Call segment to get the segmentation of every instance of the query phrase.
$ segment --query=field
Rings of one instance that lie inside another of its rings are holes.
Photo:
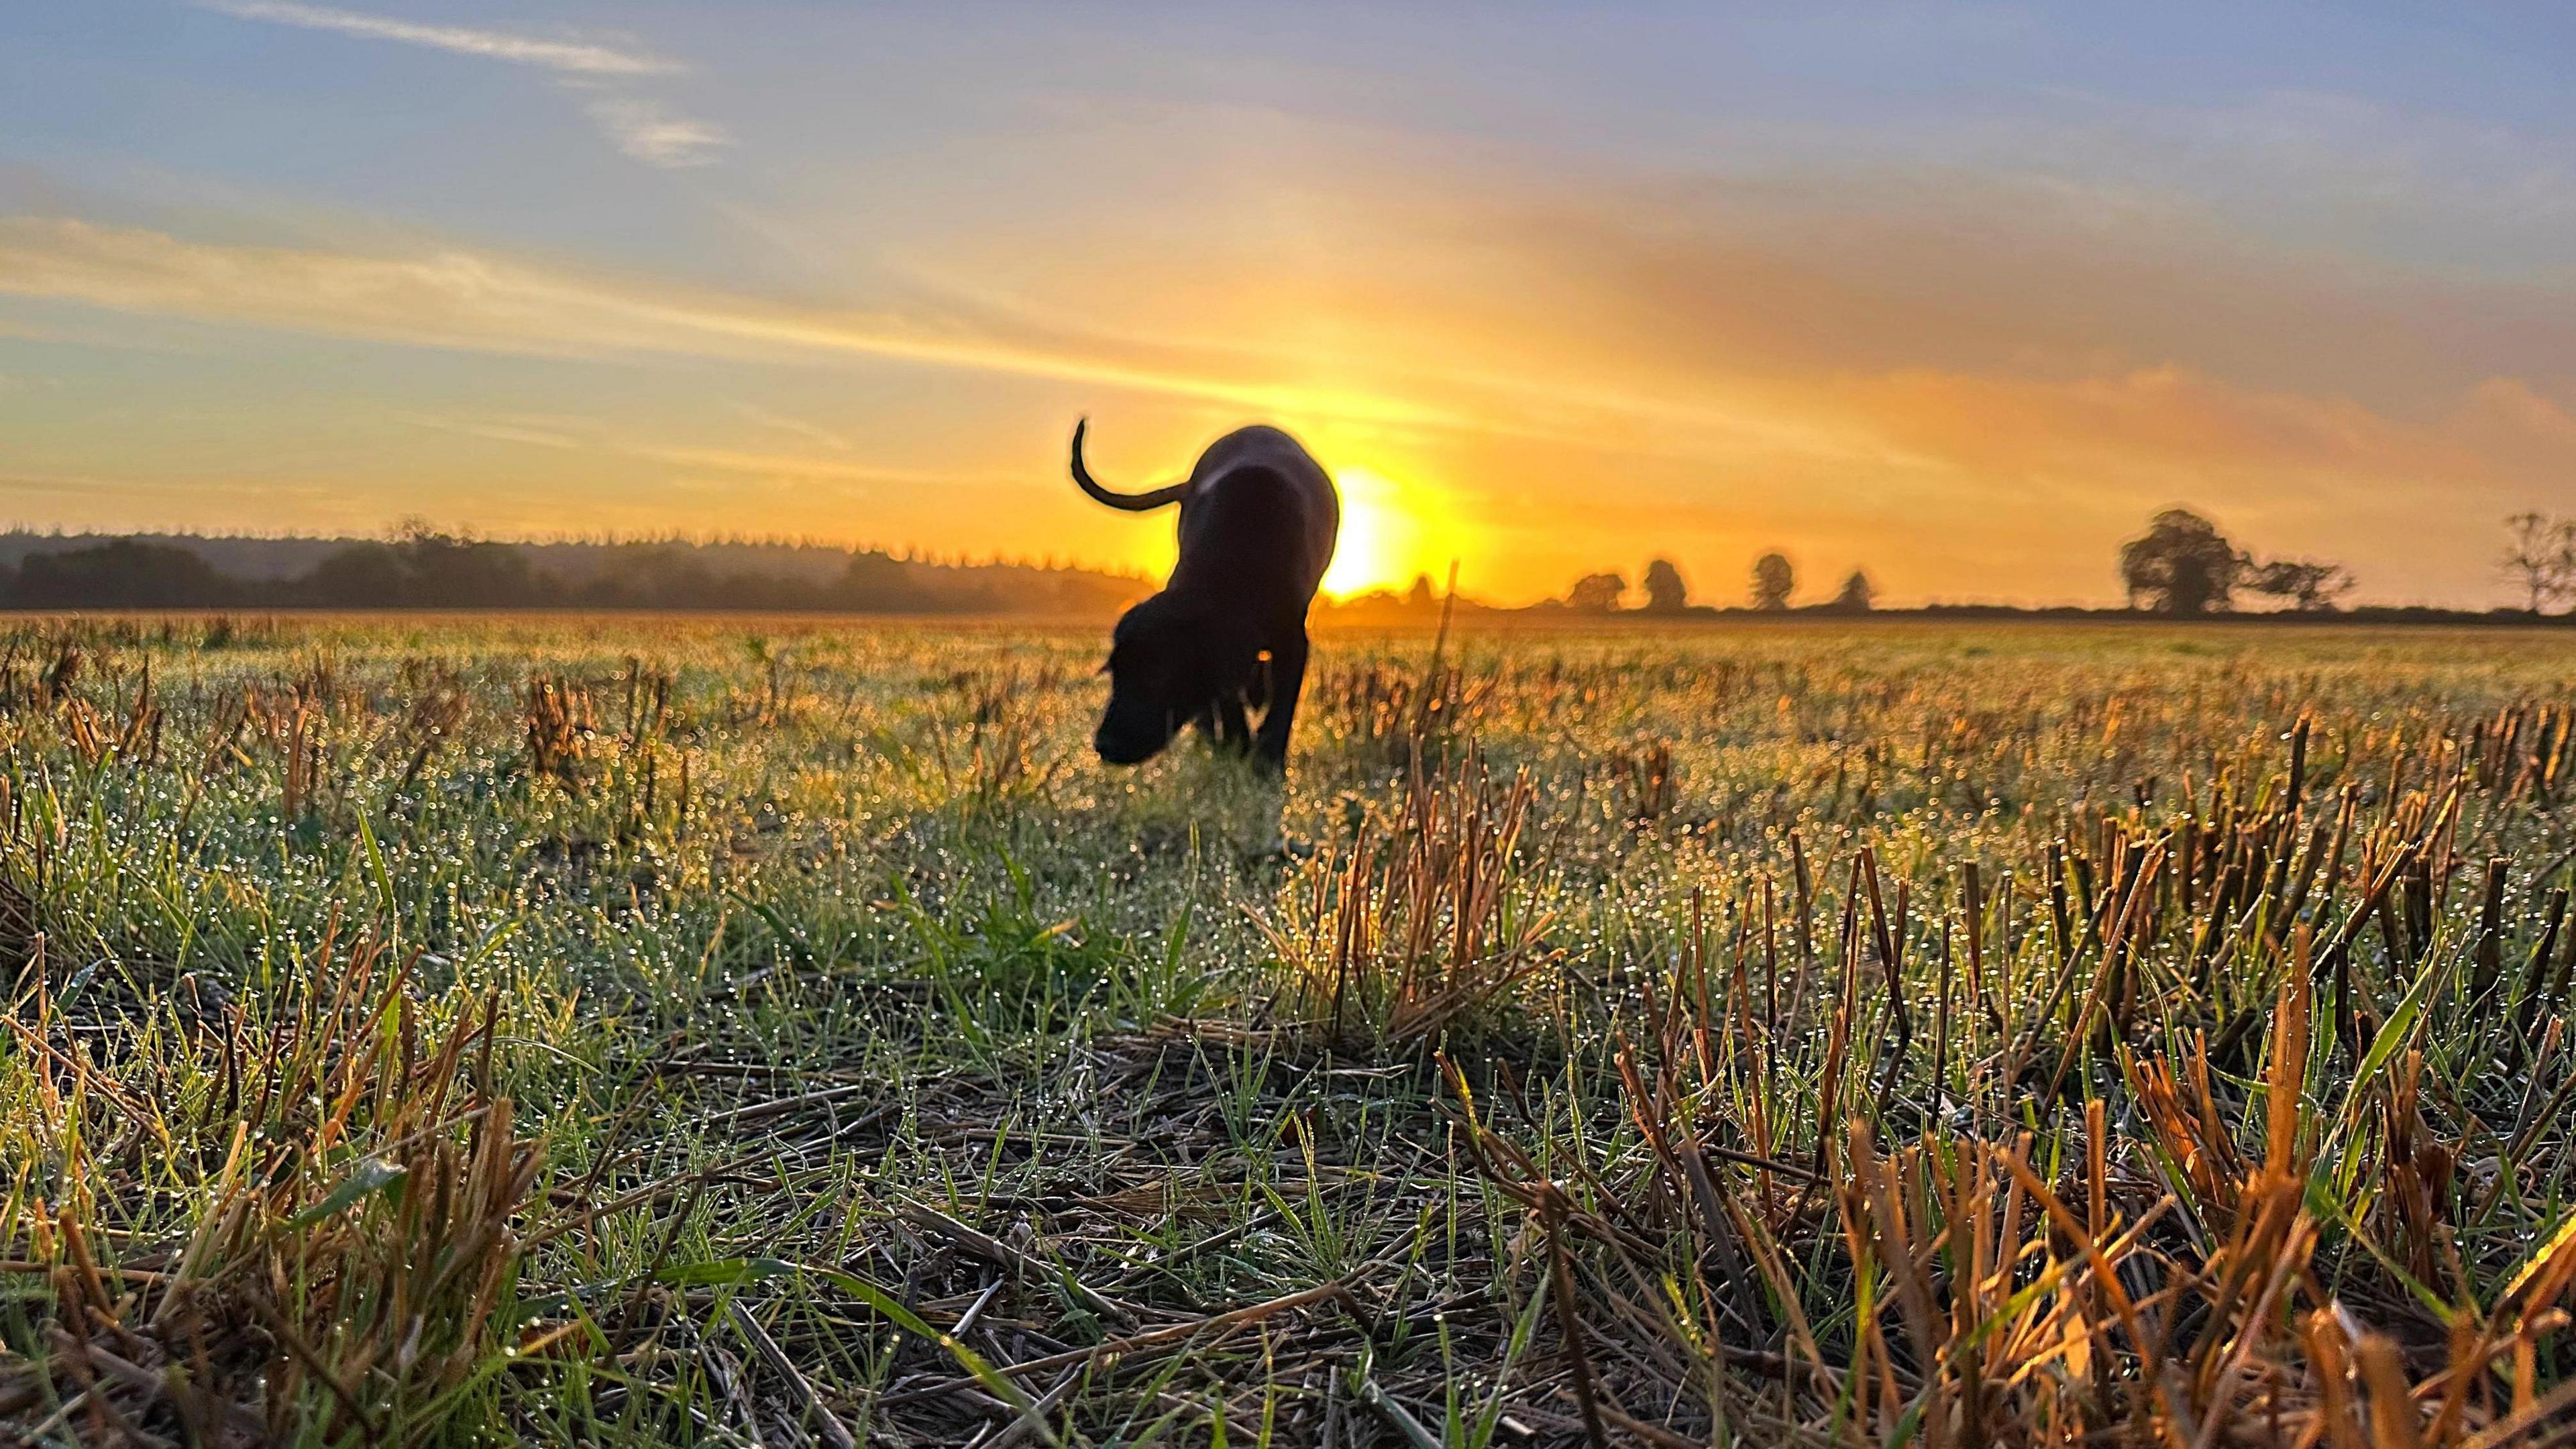
[[[188,619],[20,621],[0,641],[0,945],[13,991],[0,1050],[0,1407],[13,1437],[41,1443],[1178,1444],[2576,1444],[2569,868],[2576,855],[2576,636],[2564,632],[1887,624],[1324,638],[1285,792],[1196,744],[1132,773],[1090,759],[1099,631],[733,619]]]

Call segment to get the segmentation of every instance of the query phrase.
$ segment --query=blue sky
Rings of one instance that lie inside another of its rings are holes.
[[[860,5],[37,2],[0,9],[0,517],[41,524],[371,531],[409,512],[494,532],[743,531],[1153,565],[1166,531],[1088,509],[1061,481],[1063,434],[1090,413],[1104,471],[1146,480],[1235,422],[1283,420],[1344,474],[1361,516],[1340,585],[1463,561],[1469,585],[1514,598],[1669,551],[1708,595],[1732,595],[1755,552],[1786,547],[1817,588],[1866,565],[1892,598],[2108,598],[2112,548],[2156,506],[2200,506],[2259,551],[2343,557],[2377,599],[2491,600],[2501,515],[2576,501],[2576,11],[2559,6]]]

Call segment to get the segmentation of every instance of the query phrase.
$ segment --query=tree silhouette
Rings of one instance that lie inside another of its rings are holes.
[[[2338,598],[2356,584],[2350,572],[2336,563],[2308,560],[2272,560],[2253,569],[2248,585],[2254,592],[2289,600],[2295,611],[2305,613],[2333,612]]]
[[[454,607],[577,607],[787,611],[1115,613],[1149,590],[1141,579],[1074,569],[1048,570],[1020,563],[950,567],[890,554],[784,541],[592,538],[529,543],[481,540],[415,519],[397,524],[378,539],[53,535],[0,531],[0,608]]]
[[[1629,587],[1624,577],[1616,573],[1603,572],[1587,575],[1577,580],[1570,590],[1566,601],[1568,608],[1579,612],[1606,613],[1617,611]]]
[[[455,606],[536,604],[547,601],[550,580],[536,573],[527,554],[504,544],[462,537],[422,540],[410,547],[409,562],[420,593],[426,602]]]
[[[8,598],[18,608],[171,608],[216,606],[231,602],[238,590],[197,553],[173,546],[118,539],[96,545],[55,553],[30,555],[21,565]]]
[[[1755,608],[1769,611],[1786,610],[1795,588],[1794,566],[1784,554],[1774,551],[1765,554],[1756,561],[1752,574],[1751,596]]]
[[[1417,572],[1404,597],[1404,601],[1407,607],[1418,610],[1427,610],[1436,602],[1433,585],[1428,574]]]
[[[399,595],[403,577],[402,559],[392,544],[361,540],[338,548],[318,561],[297,586],[307,602],[328,608],[380,607],[405,602]]]
[[[1845,580],[1832,605],[1836,610],[1848,612],[1867,612],[1873,609],[1876,591],[1874,584],[1863,570],[1855,569]]]
[[[2505,573],[2519,582],[2526,592],[2526,610],[2537,616],[2548,604],[2576,596],[2576,519],[2555,518],[2534,511],[2514,514],[2506,519],[2510,541],[2500,563]]]
[[[2132,609],[2145,597],[2155,610],[2179,617],[2195,617],[2231,606],[2233,592],[2252,565],[2210,521],[2184,509],[2168,509],[2153,516],[2146,534],[2123,545],[2119,565]]]
[[[1656,558],[1649,563],[1644,576],[1643,585],[1647,598],[1645,612],[1662,615],[1678,615],[1688,607],[1688,588],[1677,568],[1669,559]]]

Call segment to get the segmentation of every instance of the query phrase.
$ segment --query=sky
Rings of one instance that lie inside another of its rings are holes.
[[[2341,560],[2369,602],[2504,603],[2503,517],[2576,505],[2576,8],[2561,4],[1812,5],[858,0],[477,4],[427,0],[18,0],[0,8],[0,524],[373,535],[407,515],[491,536],[756,535],[1153,569],[1170,561],[1171,517],[1111,514],[1075,494],[1063,465],[1073,420],[1088,415],[1093,469],[1119,487],[1165,482],[1226,429],[1262,420],[1294,431],[1341,481],[1349,517],[1329,588],[1345,592],[1458,566],[1463,590],[1508,603],[1559,594],[1576,575],[1672,557],[1702,600],[1737,601],[1761,551],[1787,552],[1812,599],[1863,567],[1888,601],[2115,602],[2117,546],[2164,506],[2199,509],[2255,554]]]

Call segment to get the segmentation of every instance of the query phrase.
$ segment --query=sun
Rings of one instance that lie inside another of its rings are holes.
[[[1334,478],[1341,496],[1341,526],[1334,559],[1323,579],[1321,588],[1332,596],[1345,597],[1377,588],[1401,586],[1417,568],[1422,523],[1407,506],[1408,490],[1383,475],[1364,468],[1344,468]]]

